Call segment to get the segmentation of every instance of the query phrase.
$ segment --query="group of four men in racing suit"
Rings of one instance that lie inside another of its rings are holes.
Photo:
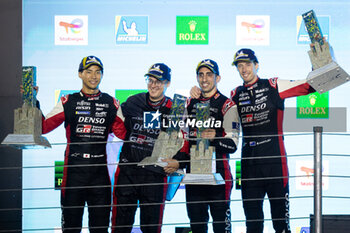
[[[89,226],[91,232],[107,232],[110,207],[110,180],[107,173],[105,144],[108,133],[113,132],[120,138],[126,140],[121,151],[119,165],[115,175],[115,187],[113,197],[112,232],[130,232],[134,221],[134,217],[138,201],[141,209],[141,228],[143,232],[160,232],[161,228],[165,197],[167,187],[166,176],[138,167],[137,163],[152,153],[154,142],[159,134],[159,130],[143,128],[143,112],[157,111],[165,115],[169,112],[172,100],[164,95],[166,89],[170,84],[171,69],[162,63],[155,63],[147,73],[148,92],[132,96],[120,107],[118,101],[98,89],[103,73],[103,64],[96,56],[84,57],[79,67],[79,76],[84,83],[81,92],[63,97],[60,102],[47,117],[43,119],[43,133],[49,132],[65,121],[67,143],[63,183],[61,195],[62,213],[62,227],[64,232],[80,232],[84,205],[87,203],[89,208]],[[274,220],[273,224],[276,232],[290,232],[288,210],[288,173],[282,137],[259,137],[266,134],[282,134],[283,100],[288,97],[306,94],[314,91],[304,81],[296,82],[287,82],[277,79],[264,80],[257,77],[258,61],[253,51],[248,49],[242,49],[235,54],[234,62],[245,84],[232,92],[231,100],[224,96],[217,90],[216,85],[220,78],[217,63],[209,59],[200,62],[196,70],[200,90],[199,99],[192,98],[189,102],[187,110],[192,115],[195,111],[195,102],[210,102],[211,117],[223,121],[221,129],[208,129],[202,136],[208,139],[216,149],[216,169],[225,180],[225,185],[215,187],[218,191],[206,196],[203,191],[209,187],[187,185],[186,190],[187,208],[193,232],[206,232],[209,206],[214,222],[214,232],[231,232],[229,203],[232,186],[232,177],[228,162],[228,155],[237,149],[237,137],[235,132],[239,129],[238,119],[234,119],[234,111],[238,111],[244,135],[255,136],[243,139],[242,160],[242,191],[243,205],[247,221],[247,232],[262,232],[262,200],[266,193],[271,197],[285,196],[285,200],[278,200],[273,203],[272,217],[285,220]],[[187,141],[181,152],[173,158],[165,161],[168,165],[164,169],[169,175],[180,167],[178,160],[188,160],[188,149],[191,143]],[[265,167],[256,159],[244,160],[248,157],[266,156],[279,155],[279,158],[264,160]],[[276,177],[275,181],[254,181],[258,177]],[[198,200],[204,200],[201,206],[190,202]],[[262,198],[261,201],[249,201],[250,198]],[[216,205],[212,204],[218,199],[223,200]],[[253,178],[253,182],[244,180]],[[230,122],[225,124],[225,118]]]

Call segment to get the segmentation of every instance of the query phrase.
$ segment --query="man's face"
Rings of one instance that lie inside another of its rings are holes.
[[[220,76],[215,75],[209,68],[205,67],[201,67],[198,71],[197,77],[197,81],[201,89],[202,93],[204,97],[208,97],[216,91],[217,82],[219,82],[220,78]]]
[[[82,89],[85,93],[89,94],[93,94],[98,92],[100,83],[102,78],[102,74],[101,69],[99,66],[95,65],[91,65],[86,69],[81,72],[79,72],[79,76],[82,80],[83,84],[83,88]]]
[[[251,62],[245,61],[239,61],[237,64],[237,69],[239,73],[245,84],[250,84],[254,83],[257,79],[257,77],[258,63]]]
[[[156,101],[161,100],[164,96],[165,91],[166,89],[170,84],[170,82],[165,81],[161,81],[154,77],[150,76],[148,76],[147,81],[147,86],[150,98],[152,101]]]

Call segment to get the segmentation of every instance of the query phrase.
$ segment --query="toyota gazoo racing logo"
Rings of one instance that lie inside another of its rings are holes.
[[[145,129],[150,128],[159,129],[161,125],[164,128],[178,128],[176,127],[183,128],[195,128],[193,127],[200,128],[221,128],[223,123],[219,120],[215,120],[214,118],[210,118],[204,121],[186,117],[186,119],[184,120],[172,120],[171,116],[169,117],[163,117],[161,122],[161,116],[162,114],[157,111],[155,112],[144,112],[144,127]]]
[[[241,118],[242,125],[243,124],[253,122],[253,114],[245,114],[247,115],[243,115]]]
[[[129,140],[138,144],[141,144],[149,146],[153,146],[155,141],[154,138],[146,136],[147,135],[138,134],[133,134],[135,133],[131,134],[129,139],[131,139]]]
[[[76,132],[79,133],[90,133],[92,128],[92,125],[88,125],[81,124],[77,125]]]

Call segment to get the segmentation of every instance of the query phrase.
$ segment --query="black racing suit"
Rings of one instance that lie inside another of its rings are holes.
[[[209,103],[210,107],[210,116],[213,120],[221,122],[221,127],[214,128],[217,131],[215,137],[221,138],[210,141],[210,146],[215,147],[216,157],[216,173],[220,173],[222,177],[225,181],[225,185],[186,185],[186,194],[187,210],[191,225],[191,229],[193,233],[203,233],[208,231],[207,223],[209,219],[208,208],[210,208],[210,212],[213,220],[213,228],[215,233],[225,233],[231,232],[231,223],[230,200],[231,192],[233,184],[229,163],[229,153],[234,153],[237,147],[239,131],[239,120],[237,108],[231,100],[217,91],[211,98],[190,99],[187,108],[188,113],[190,118],[195,118],[196,114],[196,103]],[[191,140],[187,142],[182,150],[188,153],[191,147],[196,145],[196,140]],[[189,127],[189,138],[197,138],[197,128]],[[186,170],[190,173],[190,165]]]
[[[286,232],[290,232],[289,219],[289,193],[287,161],[283,138],[283,121],[284,99],[289,97],[305,95],[315,91],[304,80],[294,81],[281,80],[276,78],[268,79],[258,79],[254,84],[241,86],[232,91],[231,96],[233,101],[237,104],[243,132],[243,139],[241,168],[242,176],[242,193],[243,205],[246,218],[247,233],[263,233],[263,221],[264,217],[262,208],[264,196],[267,194],[270,199],[271,211],[273,222],[273,227],[277,233]],[[249,201],[249,199],[259,199],[255,201]]]
[[[125,128],[122,119],[117,116],[119,108],[119,103],[116,99],[105,93],[100,93],[93,95],[88,95],[81,92],[64,96],[51,112],[43,119],[42,132],[47,133],[59,126],[63,122],[65,122],[66,135],[68,144],[65,152],[64,169],[61,194],[62,218],[62,226],[63,232],[80,232],[82,225],[82,219],[85,203],[88,204],[90,232],[107,232],[109,224],[111,197],[111,184],[107,169],[106,148],[106,143],[108,135],[111,131],[118,137],[123,139],[125,135]],[[101,186],[103,187],[89,188],[95,186]],[[74,206],[78,208],[65,208]]]
[[[131,232],[138,203],[140,207],[140,220],[142,232],[147,233],[151,232],[155,233],[159,233],[161,230],[165,199],[167,188],[167,175],[154,172],[136,165],[147,156],[151,156],[155,141],[160,133],[161,128],[152,128],[144,127],[144,112],[154,112],[158,111],[162,114],[159,119],[161,123],[165,114],[169,114],[172,103],[171,99],[167,97],[156,103],[152,103],[149,99],[149,93],[141,93],[130,97],[121,106],[123,114],[125,118],[125,126],[127,131],[126,138],[120,154],[120,161],[115,176],[115,187],[113,195],[112,228],[112,232]]]

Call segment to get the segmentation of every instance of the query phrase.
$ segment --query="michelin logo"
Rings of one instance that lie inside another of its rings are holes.
[[[122,16],[120,15],[115,17],[116,42],[116,44],[147,44],[148,42],[148,16]]]
[[[160,120],[161,112],[160,114],[158,110],[155,112],[144,112],[144,128],[147,129],[147,128],[160,129]]]

